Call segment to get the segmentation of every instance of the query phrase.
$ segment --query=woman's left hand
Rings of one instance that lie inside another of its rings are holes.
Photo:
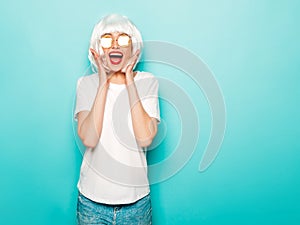
[[[132,55],[132,63],[127,66],[125,74],[126,79],[126,83],[127,85],[133,83],[134,81],[133,72],[133,68],[137,61],[139,57],[140,51],[141,50],[137,50],[135,54],[134,55],[133,57]]]

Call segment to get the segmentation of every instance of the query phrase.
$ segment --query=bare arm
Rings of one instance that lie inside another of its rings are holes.
[[[101,136],[102,130],[104,113],[108,88],[108,82],[107,75],[105,71],[101,65],[100,59],[96,52],[91,48],[95,61],[97,62],[99,79],[99,84],[95,99],[92,107],[90,111],[82,111],[78,113],[78,134],[82,141],[85,146],[92,148],[96,146]]]
[[[133,77],[133,73],[132,69],[137,59],[139,54],[139,49],[135,54],[135,59],[133,63],[127,67],[126,72],[126,85],[128,93],[131,112],[132,122],[134,134],[136,139],[138,143],[141,147],[145,147],[150,145],[157,132],[157,119],[150,117],[144,109],[139,96]]]
[[[103,121],[106,98],[108,86],[107,84],[102,84],[104,85],[99,85],[98,89],[91,111],[83,111],[79,112],[78,117],[78,134],[82,141],[85,146],[90,147],[92,148],[96,146],[101,136]]]
[[[154,118],[150,117],[144,109],[140,99],[134,82],[130,84],[127,83],[127,87],[130,105],[133,129],[135,136],[136,139],[138,143],[141,147],[145,147],[150,145],[157,132],[157,120]]]

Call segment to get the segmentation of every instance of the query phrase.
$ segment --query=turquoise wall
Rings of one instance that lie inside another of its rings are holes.
[[[8,225],[28,224],[33,225],[75,225],[76,187],[81,159],[81,154],[73,133],[72,113],[77,79],[84,74],[88,66],[87,49],[93,25],[104,15],[113,12],[124,14],[133,20],[140,29],[145,40],[166,41],[180,46],[192,52],[205,62],[213,73],[222,91],[226,106],[226,131],[223,143],[216,159],[206,171],[198,172],[199,163],[209,140],[212,121],[210,109],[204,93],[179,69],[168,65],[150,62],[139,66],[144,69],[148,69],[156,75],[174,82],[183,89],[196,109],[198,120],[194,122],[200,130],[198,142],[194,153],[185,166],[170,178],[151,186],[154,225],[204,224],[209,225],[245,224],[258,225],[291,225],[300,223],[300,148],[299,139],[300,129],[299,84],[300,58],[299,1],[198,1],[194,0],[164,1],[155,0],[151,1],[107,1],[12,0],[1,2],[0,12],[1,30],[0,40],[1,52],[0,98],[1,106],[0,166],[1,180],[0,223]],[[180,142],[180,114],[165,100],[161,100],[161,115],[166,133],[161,144],[150,152],[149,163],[163,162],[176,148],[176,143]],[[161,87],[160,93],[163,97],[170,90]]]

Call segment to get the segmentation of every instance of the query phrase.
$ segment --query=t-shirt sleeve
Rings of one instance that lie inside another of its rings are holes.
[[[145,110],[149,116],[157,119],[158,123],[160,122],[160,111],[159,107],[158,94],[159,84],[157,79],[153,78],[152,77],[149,87],[147,84],[148,88],[148,89],[146,93],[141,97],[141,101],[143,106]]]
[[[91,92],[93,88],[91,82],[85,77],[80,77],[77,82],[76,95],[76,100],[74,114],[74,119],[77,123],[78,119],[78,113],[81,111],[86,111],[84,110],[90,111],[92,107],[93,103],[93,93],[91,93]]]

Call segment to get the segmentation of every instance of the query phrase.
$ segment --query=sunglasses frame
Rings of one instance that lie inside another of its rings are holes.
[[[105,49],[111,48],[113,45],[113,39],[114,39],[112,34],[108,33],[107,34],[103,34],[100,38],[99,40],[100,44],[101,47]],[[116,41],[119,47],[127,47],[129,46],[132,39],[131,40],[131,36],[125,33],[120,34],[117,38]],[[119,42],[120,39],[119,38],[123,36],[124,38],[124,36],[128,37],[128,39],[127,44],[123,44]],[[103,41],[102,40],[105,39],[110,39],[110,44],[108,45],[104,45]],[[105,36],[110,36],[106,38],[105,37]]]

